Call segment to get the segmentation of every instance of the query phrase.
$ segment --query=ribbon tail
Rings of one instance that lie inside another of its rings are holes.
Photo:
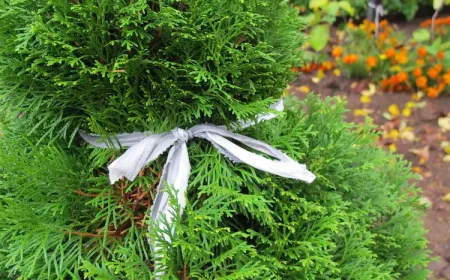
[[[165,191],[165,184],[172,186],[176,192],[178,206],[180,211],[180,215],[182,214],[186,204],[185,193],[187,189],[190,170],[191,167],[189,161],[186,143],[182,142],[173,146],[170,151],[165,165],[163,171],[152,208],[150,214],[151,219],[155,222],[155,224],[163,233],[164,240],[169,243],[171,242],[171,237],[174,233],[173,221],[175,213],[175,207],[170,204],[170,199],[169,194]],[[158,242],[153,241],[152,244],[153,249],[156,259],[163,257],[162,249],[162,245]],[[165,267],[157,261],[155,261],[155,268],[157,279],[164,275]],[[168,224],[171,228],[167,228]]]
[[[218,134],[206,132],[206,138],[214,144],[221,147],[220,151],[226,156],[239,159],[240,161],[260,170],[287,178],[301,180],[310,183],[314,181],[316,177],[313,173],[307,170],[306,165],[298,163],[274,148],[260,141],[252,139],[254,141],[246,141],[246,145],[252,148],[259,148],[258,150],[263,150],[261,148],[263,145],[264,149],[270,151],[269,155],[277,155],[278,161],[272,160],[248,151],[240,147]]]
[[[258,114],[256,117],[256,121],[238,121],[238,123],[233,124],[230,126],[234,129],[242,128],[246,128],[254,125],[261,122],[272,119],[277,117],[277,114],[273,113],[267,113],[265,114]],[[281,112],[284,110],[284,106],[283,99],[279,99],[279,100],[270,106],[269,108],[275,110],[279,112]]]
[[[138,143],[147,137],[153,135],[147,131],[142,133],[138,132],[127,134],[120,134],[110,138],[108,140],[104,140],[97,135],[92,134],[88,134],[81,130],[78,131],[79,135],[87,142],[92,145],[96,147],[103,148],[108,148],[115,147],[113,148],[129,147],[134,145]]]

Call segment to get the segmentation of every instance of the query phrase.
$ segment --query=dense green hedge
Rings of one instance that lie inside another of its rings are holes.
[[[149,226],[148,213],[166,158],[165,154],[145,168],[134,182],[123,180],[110,186],[106,167],[124,151],[89,147],[76,133],[78,128],[104,135],[122,132],[151,130],[155,132],[168,131],[177,126],[187,128],[197,123],[228,124],[236,119],[267,111],[267,105],[280,96],[292,77],[291,66],[298,61],[301,42],[300,23],[295,11],[287,2],[276,0],[152,0],[40,0],[32,1],[0,0],[0,100],[2,131],[0,138],[0,279],[52,279],[141,280],[154,278],[155,258],[147,239],[163,238],[161,231]],[[288,99],[286,112],[277,118],[238,132],[271,144],[308,167],[318,178],[311,184],[278,177],[229,160],[207,141],[194,139],[188,142],[191,170],[185,215],[176,215],[172,244],[164,242],[162,262],[167,272],[163,279],[389,279],[426,279],[428,256],[421,219],[423,214],[415,187],[408,183],[414,177],[403,160],[376,147],[373,127],[346,123],[343,119],[344,104],[335,100],[320,101],[319,97],[311,95],[299,104]]]
[[[231,163],[206,142],[195,141],[189,145],[192,168],[188,206],[185,217],[177,219],[177,234],[174,238],[174,245],[167,248],[168,277],[174,277],[187,266],[190,279],[426,279],[427,254],[417,190],[407,182],[412,178],[411,170],[399,156],[389,155],[374,145],[374,135],[369,126],[361,127],[343,122],[344,104],[331,100],[321,102],[318,97],[310,96],[300,106],[291,108],[285,116],[248,129],[244,133],[284,150],[296,160],[305,161],[318,178],[310,185],[256,171],[246,166]],[[94,233],[121,227],[134,215],[140,215],[144,209],[133,210],[133,203],[123,204],[123,198],[117,185],[109,187],[106,176],[93,171],[106,164],[118,152],[72,148],[67,151],[65,143],[49,146],[32,144],[37,139],[26,137],[27,126],[22,123],[15,129],[7,129],[0,145],[0,164],[2,168],[0,226],[0,271],[28,279],[61,279],[70,275],[76,279],[150,279],[152,258],[145,237],[147,229],[137,224],[128,225],[122,235],[107,237],[69,235],[71,231]],[[138,179],[129,189],[155,184],[158,179],[152,175]],[[159,173],[162,160],[150,166]],[[80,190],[87,194],[82,196],[75,193]]]
[[[131,131],[144,128],[159,130],[179,125],[208,121],[216,123],[233,121],[237,118],[253,116],[262,110],[284,91],[293,74],[290,69],[294,65],[298,65],[299,55],[296,49],[301,40],[300,25],[293,9],[287,9],[285,1],[254,0],[244,1],[177,1],[173,0],[151,1],[86,0],[82,1],[50,0],[20,1],[0,0],[1,25],[0,30],[1,84],[9,105],[22,107],[56,135],[68,135],[79,126],[98,133]]]

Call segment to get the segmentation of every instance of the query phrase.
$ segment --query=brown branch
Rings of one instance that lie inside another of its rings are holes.
[[[161,174],[156,171],[150,167],[148,167],[149,170],[156,176],[158,177],[156,178],[160,178]]]
[[[145,174],[145,168],[142,168],[139,172],[138,176],[141,177],[143,177]]]
[[[187,265],[188,264],[184,263],[183,275],[183,279],[186,280],[188,280],[187,271]]]
[[[64,233],[68,234],[77,235],[84,237],[98,237],[100,238],[104,236],[103,234],[96,234],[83,232],[71,231],[67,231]],[[107,235],[109,237],[118,238],[118,236],[115,236],[114,233],[110,234],[109,232]]]
[[[241,36],[237,42],[236,41],[236,45],[239,45],[245,41],[245,36]]]
[[[81,196],[90,197],[96,197],[99,195],[97,194],[89,194],[84,192],[80,190],[76,190],[73,192]]]

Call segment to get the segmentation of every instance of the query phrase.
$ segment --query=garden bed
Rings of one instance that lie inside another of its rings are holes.
[[[444,95],[437,99],[430,99],[425,97],[420,100],[413,100],[412,93],[385,93],[378,91],[372,95],[370,103],[361,103],[361,92],[368,89],[369,81],[343,78],[332,75],[327,75],[318,83],[313,82],[314,74],[301,74],[290,87],[290,92],[295,93],[299,98],[304,98],[307,94],[305,89],[309,88],[312,92],[321,94],[323,98],[330,96],[340,96],[346,98],[348,111],[346,115],[347,120],[360,123],[366,119],[361,114],[361,109],[365,111],[379,127],[380,134],[379,145],[388,150],[392,149],[401,154],[412,163],[411,168],[421,177],[417,183],[423,190],[422,197],[424,201],[429,201],[431,205],[427,212],[425,225],[428,230],[429,249],[433,251],[433,256],[439,256],[440,260],[429,264],[434,273],[431,279],[450,279],[450,202],[446,202],[446,196],[450,191],[450,163],[444,161],[445,151],[441,146],[444,141],[450,140],[450,132],[444,132],[438,123],[440,118],[444,118],[450,111],[450,95]],[[392,120],[387,120],[384,115],[394,103],[400,110],[399,116]],[[411,109],[411,115],[406,117],[401,112],[408,102],[414,102],[417,107]],[[399,131],[398,139],[391,137],[394,131]],[[407,134],[405,128],[401,128],[402,124],[413,131]]]

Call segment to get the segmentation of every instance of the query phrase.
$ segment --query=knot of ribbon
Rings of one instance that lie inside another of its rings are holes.
[[[200,124],[187,129],[176,128],[169,132],[154,135],[150,132],[125,134],[121,134],[116,136],[108,142],[101,141],[101,137],[80,131],[81,137],[91,145],[102,148],[113,147],[130,147],[126,152],[109,165],[109,180],[113,183],[124,177],[131,181],[135,179],[142,168],[159,157],[163,153],[170,148],[162,173],[150,214],[151,218],[162,229],[164,226],[160,218],[164,215],[169,224],[173,218],[173,207],[169,203],[169,195],[164,190],[166,183],[172,186],[177,192],[177,200],[181,214],[186,205],[185,196],[191,167],[189,161],[187,147],[187,142],[194,138],[201,138],[210,142],[222,154],[233,162],[238,163],[244,163],[257,169],[283,177],[304,181],[310,183],[315,180],[315,175],[307,170],[306,166],[297,162],[278,150],[265,143],[252,138],[231,132],[226,127],[207,124]],[[251,152],[233,143],[230,139],[273,158],[273,160]],[[257,117],[257,122],[273,118],[277,114],[264,114]],[[281,112],[283,108],[282,99],[270,107]],[[239,127],[248,127],[256,122],[241,122]],[[171,242],[169,235],[163,236],[167,242]],[[159,249],[154,247],[155,252]]]
[[[172,130],[172,134],[180,141],[184,142],[188,142],[190,140],[194,138],[194,135],[191,130],[187,130],[187,131],[180,128],[176,128]]]

